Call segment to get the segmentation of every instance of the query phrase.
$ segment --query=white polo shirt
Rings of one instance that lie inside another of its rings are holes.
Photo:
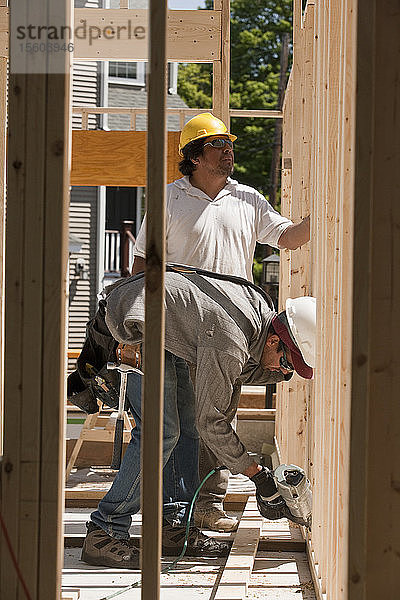
[[[265,243],[277,248],[279,237],[293,223],[278,213],[258,191],[229,178],[225,187],[219,193],[215,199],[211,199],[207,194],[190,184],[189,177],[183,177],[167,186],[166,209],[166,261],[173,263],[184,264],[216,272],[240,276],[252,281],[252,271],[253,259],[256,242]],[[134,254],[145,258],[145,219],[137,236]]]

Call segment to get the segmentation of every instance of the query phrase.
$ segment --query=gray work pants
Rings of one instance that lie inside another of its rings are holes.
[[[223,510],[222,504],[227,491],[229,475],[229,471],[225,469],[217,472],[209,478],[201,488],[196,504],[196,510],[206,510],[213,506]],[[222,466],[214,454],[204,443],[200,438],[199,457],[199,472],[200,482],[215,466]],[[229,422],[232,422],[236,414],[240,398],[241,384],[235,384],[233,390],[230,404],[226,415]]]

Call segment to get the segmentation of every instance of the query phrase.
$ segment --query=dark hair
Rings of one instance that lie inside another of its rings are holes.
[[[205,137],[191,142],[184,147],[182,151],[184,156],[183,160],[179,164],[179,169],[181,173],[185,176],[191,176],[196,168],[196,165],[191,161],[201,155],[203,151],[205,141]]]

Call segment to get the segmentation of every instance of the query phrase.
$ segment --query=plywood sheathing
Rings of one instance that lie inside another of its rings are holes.
[[[399,435],[399,355],[396,341],[400,338],[399,305],[399,172],[400,148],[398,67],[400,15],[397,1],[359,3],[354,0],[308,2],[304,15],[299,0],[294,3],[294,60],[284,108],[282,211],[291,217],[301,217],[310,207],[312,219],[310,257],[304,252],[282,253],[282,300],[311,292],[317,299],[317,349],[315,379],[308,388],[297,376],[287,387],[280,386],[277,409],[277,439],[283,460],[302,465],[310,475],[314,489],[313,526],[308,548],[320,596],[328,600],[372,598],[381,595],[394,598],[398,592],[399,537],[394,524],[399,522],[398,475]],[[378,514],[373,511],[378,503],[386,508]]]
[[[146,186],[146,145],[147,133],[135,131],[83,131],[77,130],[72,132],[72,156],[71,185],[88,186],[104,185],[109,186]],[[168,132],[167,159],[167,181],[170,183],[181,176],[178,167],[180,158],[177,151],[180,132]]]

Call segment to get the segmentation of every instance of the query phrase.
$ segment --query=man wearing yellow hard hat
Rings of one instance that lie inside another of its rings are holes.
[[[181,131],[179,147],[179,154],[182,158],[179,167],[183,177],[168,185],[166,203],[166,234],[167,262],[189,265],[223,274],[243,277],[251,281],[253,258],[256,242],[268,244],[273,247],[295,249],[307,242],[310,236],[309,217],[296,224],[279,214],[258,191],[231,178],[234,168],[234,157],[233,144],[237,138],[229,132],[225,124],[211,113],[206,112],[198,115],[189,120]],[[187,365],[182,358],[172,363],[167,356],[165,379],[167,389],[174,389],[172,400],[165,397],[165,403],[179,404],[179,397],[185,399],[177,411],[182,424],[181,437],[164,472],[164,497],[172,499],[172,489],[179,480],[179,465],[185,455],[193,455],[197,450],[197,436],[194,424],[194,392]],[[226,493],[228,478],[227,471],[218,471],[203,487],[196,505],[195,525],[203,528],[220,531],[233,531],[237,526],[237,520],[229,517],[224,512],[222,502]],[[145,266],[145,223],[143,222],[136,241],[133,274],[143,271]],[[201,441],[199,465],[201,478],[217,464],[214,456]],[[196,482],[181,482],[186,495]],[[240,383],[233,388],[233,395],[240,396]]]

